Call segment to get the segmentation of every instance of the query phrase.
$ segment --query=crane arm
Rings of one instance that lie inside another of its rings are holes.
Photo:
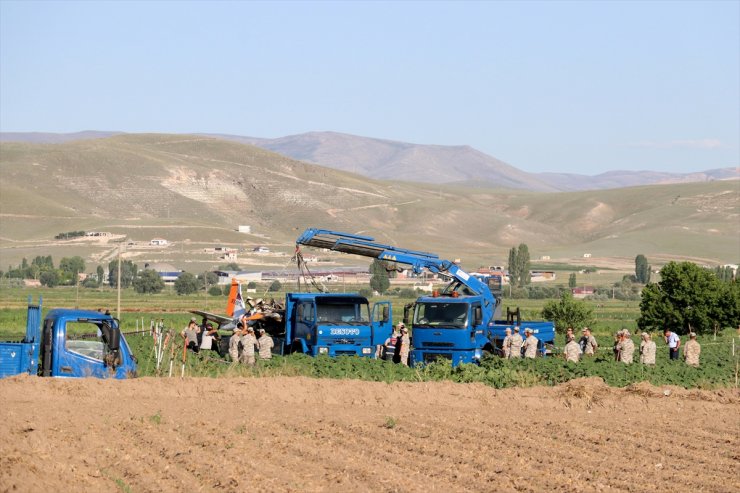
[[[297,245],[304,245],[336,251],[409,265],[414,273],[419,274],[425,269],[431,272],[447,275],[466,287],[474,294],[481,295],[488,310],[493,313],[496,306],[496,301],[488,286],[476,277],[469,274],[452,261],[440,259],[438,255],[432,253],[405,249],[378,243],[372,237],[321,229],[309,228],[300,235],[296,241]]]

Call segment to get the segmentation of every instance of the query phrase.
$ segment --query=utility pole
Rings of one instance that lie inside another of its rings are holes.
[[[116,318],[120,319],[120,314],[121,292],[121,255],[122,245],[123,244],[119,243],[118,254],[117,277],[117,312]]]

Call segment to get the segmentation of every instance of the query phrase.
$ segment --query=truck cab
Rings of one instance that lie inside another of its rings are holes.
[[[484,345],[488,342],[486,335],[487,326],[483,319],[482,310],[482,299],[477,296],[430,296],[417,299],[414,307],[413,318],[411,322],[414,348],[411,353],[411,358],[414,363],[429,363],[439,359],[451,360],[453,365],[476,362],[481,358]]]
[[[63,377],[131,378],[136,376],[136,360],[120,330],[118,320],[110,316],[98,312],[72,309],[52,309],[41,323],[41,301],[37,304],[32,304],[29,298],[26,334],[22,341],[14,342],[0,342],[0,378],[23,373],[42,376]]]
[[[92,311],[64,309],[54,309],[49,312],[44,320],[40,347],[39,364],[39,376],[115,378],[122,379],[136,376],[136,361],[127,342],[120,332],[119,321],[111,316]]]
[[[376,344],[380,344],[390,335],[392,328],[389,303],[376,304],[371,315],[368,299],[357,294],[288,293],[286,297],[285,353],[300,352],[314,356],[323,354],[328,356],[355,355],[363,357],[374,357]]]

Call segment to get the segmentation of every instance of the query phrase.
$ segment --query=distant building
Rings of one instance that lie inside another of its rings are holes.
[[[247,225],[239,225],[237,231],[240,233],[247,233],[247,234],[251,233],[251,226]]]
[[[177,269],[170,264],[162,263],[158,263],[148,264],[148,263],[144,265],[144,269],[150,269],[156,271],[165,284],[169,285],[174,284],[175,281],[182,275],[183,271]]]
[[[542,255],[541,257],[540,255],[540,260],[551,260],[551,257],[548,255]]]
[[[164,246],[168,245],[168,240],[159,238],[155,238],[151,240],[150,241],[150,245],[153,246]]]
[[[592,256],[592,254],[590,253],[584,253],[583,256],[583,258],[591,258]]]
[[[267,247],[263,246],[258,246],[253,249],[253,252],[263,254],[271,252],[269,251],[271,250]]]
[[[85,233],[85,236],[90,237],[107,237],[111,236],[111,232],[101,232],[91,231]]]
[[[556,274],[554,271],[534,270],[530,271],[531,282],[543,282],[552,281],[556,279]]]
[[[595,288],[590,286],[586,287],[580,287],[572,288],[571,291],[574,298],[584,298],[595,294]]]

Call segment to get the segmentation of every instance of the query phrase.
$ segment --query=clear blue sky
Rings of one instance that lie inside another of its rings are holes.
[[[270,137],[325,130],[425,144],[468,144],[524,170],[593,174],[612,169],[646,169],[684,172],[740,165],[740,1],[449,2],[56,2],[0,1],[0,131],[70,132],[89,129],[134,132],[211,132]]]

